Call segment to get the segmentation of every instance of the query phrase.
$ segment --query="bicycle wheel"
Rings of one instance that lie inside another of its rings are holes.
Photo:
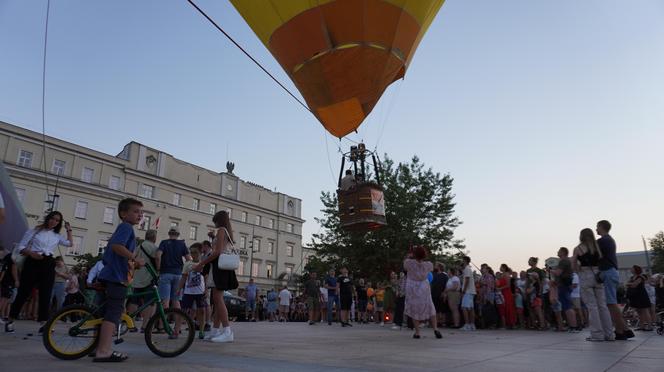
[[[87,355],[97,348],[100,324],[95,319],[92,308],[84,305],[72,305],[62,309],[49,319],[44,326],[43,339],[43,343],[48,352],[52,355],[60,359],[69,360],[78,359]]]
[[[145,328],[145,340],[148,347],[154,354],[163,357],[175,357],[185,352],[191,345],[194,339],[196,330],[193,322],[190,317],[180,309],[170,308],[163,309],[171,331],[170,334],[164,329],[159,312],[156,312],[149,320]]]

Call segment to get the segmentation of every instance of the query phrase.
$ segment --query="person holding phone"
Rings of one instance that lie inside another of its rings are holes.
[[[70,224],[64,221],[61,212],[54,211],[45,216],[43,223],[27,231],[19,244],[18,249],[21,255],[27,256],[20,277],[20,284],[16,298],[11,307],[8,321],[5,325],[5,332],[14,333],[14,321],[18,316],[21,309],[35,286],[39,293],[39,303],[38,320],[41,324],[38,333],[42,333],[42,327],[48,318],[49,304],[55,280],[55,262],[54,253],[60,244],[66,247],[72,246],[72,230]],[[63,237],[60,233],[64,222],[67,238]]]

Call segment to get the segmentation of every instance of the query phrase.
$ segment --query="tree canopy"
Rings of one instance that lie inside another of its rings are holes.
[[[349,232],[340,227],[336,193],[322,191],[323,217],[315,219],[321,227],[321,232],[312,236],[311,247],[317,252],[305,268],[306,272],[314,271],[323,274],[329,269],[345,266],[357,277],[364,277],[376,280],[386,280],[390,271],[398,271],[410,245],[422,245],[428,248],[431,259],[450,263],[459,261],[460,250],[464,248],[462,241],[454,238],[454,230],[462,223],[454,214],[455,203],[452,191],[453,179],[448,173],[443,175],[424,165],[416,155],[407,163],[396,163],[386,155],[381,168],[381,179],[383,183],[387,225],[380,230],[363,233]]]
[[[652,273],[664,273],[664,231],[659,231],[653,238],[649,239],[650,247],[652,248],[653,258]]]

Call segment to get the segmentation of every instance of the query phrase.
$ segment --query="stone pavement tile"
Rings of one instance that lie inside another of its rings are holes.
[[[529,371],[546,372],[577,371],[590,372],[611,367],[617,370],[646,371],[655,370],[664,371],[662,356],[664,337],[658,336],[637,339],[629,342],[597,343],[584,342],[585,334],[521,331],[484,331],[465,333],[443,329],[443,340],[434,339],[431,329],[422,329],[423,339],[414,340],[410,330],[393,331],[386,327],[367,325],[345,328],[323,325],[309,326],[304,323],[233,323],[236,342],[231,344],[217,344],[196,340],[190,349],[179,357],[166,359],[155,356],[147,349],[141,334],[126,334],[124,343],[116,346],[117,350],[128,353],[131,359],[119,366],[98,365],[85,358],[75,361],[60,361],[49,355],[37,336],[23,339],[25,333],[34,329],[34,323],[18,322],[16,335],[0,334],[0,372],[41,371],[99,371],[108,369],[146,372],[151,371],[215,370],[244,371],[438,371]]]
[[[630,354],[631,355],[622,360],[609,370],[607,371],[614,372],[660,372],[664,371],[664,360],[659,358],[641,357],[634,357]],[[662,354],[662,349],[658,352]]]

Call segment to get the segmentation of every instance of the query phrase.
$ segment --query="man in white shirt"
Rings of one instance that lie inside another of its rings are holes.
[[[339,188],[344,191],[347,191],[355,188],[356,184],[356,180],[355,177],[350,169],[345,171],[345,176],[341,179],[340,183]]]
[[[586,322],[583,310],[581,305],[580,286],[579,277],[577,273],[575,272],[572,277],[572,288],[571,297],[573,308],[575,312],[577,317],[577,322],[581,328]]]
[[[290,306],[290,302],[292,298],[292,294],[290,292],[285,285],[284,288],[280,292],[278,296],[279,298],[279,312],[280,322],[284,322],[288,320],[288,315]]]
[[[475,331],[474,306],[474,299],[476,292],[474,274],[470,266],[471,257],[465,256],[463,258],[463,273],[462,296],[462,302],[461,306],[463,311],[465,323],[464,327],[462,329],[465,331]]]

